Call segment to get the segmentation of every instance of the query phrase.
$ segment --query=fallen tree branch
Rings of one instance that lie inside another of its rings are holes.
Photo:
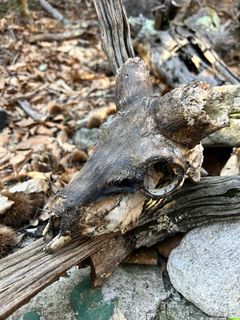
[[[166,82],[170,87],[174,88],[180,85],[194,80],[205,81],[213,85],[221,85],[225,83],[236,84],[240,84],[240,80],[238,76],[233,73],[224,62],[213,48],[210,42],[204,34],[196,31],[194,32],[185,25],[181,26],[171,25],[168,30],[160,31],[148,27],[149,21],[145,19],[131,18],[131,24],[136,34],[134,41],[135,45],[135,49],[139,56],[143,58],[145,62],[150,66],[155,75]]]
[[[134,53],[131,41],[130,34],[130,30],[125,9],[121,1],[111,0],[93,0],[96,10],[100,27],[103,48],[108,58],[112,68],[113,72],[116,73],[117,69],[126,62],[128,58],[134,57]]]
[[[79,29],[75,30],[71,30],[59,33],[49,33],[33,35],[28,39],[29,43],[34,43],[38,41],[61,41],[74,39],[78,38],[84,34],[87,31],[82,29]]]
[[[45,10],[55,19],[60,22],[64,24],[69,24],[69,20],[64,18],[64,17],[61,13],[45,0],[38,0],[40,4],[44,9]]]
[[[43,114],[38,111],[33,109],[29,102],[26,100],[17,100],[17,102],[21,109],[29,116],[33,119],[37,121],[44,122],[47,118],[47,116]]]

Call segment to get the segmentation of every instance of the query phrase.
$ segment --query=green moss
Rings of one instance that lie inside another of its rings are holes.
[[[77,320],[94,320],[92,319],[101,320],[109,320],[113,314],[115,305],[115,301],[107,302],[103,300],[101,289],[97,288],[91,288],[91,282],[89,276],[83,280],[72,290],[70,298],[71,306],[75,314]]]
[[[39,315],[36,311],[30,311],[26,313],[23,315],[23,320],[39,320],[41,319]]]

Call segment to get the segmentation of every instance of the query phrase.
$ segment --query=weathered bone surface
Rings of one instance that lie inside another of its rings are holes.
[[[53,229],[65,236],[71,233],[92,236],[104,233],[129,230],[133,224],[140,216],[146,197],[157,198],[164,197],[178,188],[182,185],[186,177],[198,180],[202,160],[200,142],[204,137],[228,124],[228,110],[234,99],[240,90],[240,86],[213,87],[205,82],[194,82],[181,86],[162,97],[152,94],[148,73],[142,61],[138,58],[129,59],[119,70],[116,79],[116,92],[118,113],[110,118],[102,127],[101,136],[95,151],[84,167],[66,187],[58,193],[51,206]],[[54,242],[48,246],[50,250],[55,246]],[[59,234],[56,239],[59,240]],[[133,84],[137,83],[137,87]]]

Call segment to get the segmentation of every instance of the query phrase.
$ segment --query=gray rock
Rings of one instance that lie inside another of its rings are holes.
[[[164,271],[163,277],[166,290],[169,292],[169,297],[161,302],[158,309],[158,314],[155,320],[223,320],[223,318],[215,317],[214,318],[210,317],[205,314],[199,309],[187,300],[175,290],[171,284],[168,276]],[[167,285],[168,288],[166,288],[166,281]]]
[[[240,317],[240,220],[233,222],[225,222],[194,229],[185,236],[178,247],[172,251],[169,258],[167,268],[169,275],[171,281],[176,290],[180,292],[183,296],[207,314],[214,317]]]
[[[202,142],[204,147],[235,147],[240,146],[240,120],[238,119],[230,119],[230,126],[217,131],[210,135],[205,138]]]
[[[118,268],[102,287],[102,291],[105,301],[116,299],[118,300],[118,306],[121,311],[127,320],[152,320],[156,315],[158,306],[161,301],[167,298],[167,294],[163,286],[163,282],[160,268],[153,266],[141,266],[125,265]]]
[[[74,144],[83,150],[87,150],[87,149],[95,146],[98,140],[100,129],[95,128],[91,129],[86,128],[82,128],[78,130],[77,130],[74,136],[73,141],[74,139]]]

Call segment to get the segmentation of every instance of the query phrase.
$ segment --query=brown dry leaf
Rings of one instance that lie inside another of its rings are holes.
[[[87,154],[83,151],[78,149],[75,149],[72,154],[72,160],[74,161],[78,161],[83,162],[88,160],[88,158]]]
[[[111,115],[115,113],[116,113],[116,107],[114,103],[111,103],[107,106],[101,107],[97,109],[92,111],[90,114],[87,125],[88,128],[100,127],[101,124]]]
[[[18,192],[23,192],[29,194],[34,193],[47,192],[48,188],[49,190],[49,185],[47,181],[42,179],[30,179],[30,180],[20,183],[18,183],[9,189],[9,192],[13,193]]]
[[[52,143],[54,139],[44,135],[35,135],[37,136],[33,136],[26,140],[21,142],[18,146],[18,150],[28,149],[33,148],[39,145],[47,145]]]
[[[0,103],[7,108],[10,118],[9,126],[2,131],[0,142],[0,174],[3,184],[8,186],[18,183],[11,188],[14,193],[19,191],[34,193],[42,190],[47,198],[50,192],[55,192],[69,182],[87,159],[87,154],[74,146],[71,139],[76,127],[76,123],[80,116],[87,116],[90,111],[106,105],[105,96],[111,92],[114,83],[113,78],[109,79],[102,71],[95,72],[106,58],[100,47],[100,40],[98,36],[92,43],[91,39],[81,39],[53,42],[41,42],[31,45],[28,40],[32,33],[62,32],[66,29],[52,18],[46,18],[41,10],[35,12],[33,8],[31,12],[34,22],[30,22],[24,26],[18,23],[15,14],[6,15],[0,22],[0,28],[3,32],[0,35],[1,46],[12,55],[10,63],[0,67],[1,78],[0,83],[1,92]],[[27,100],[33,108],[43,114],[50,115],[48,119],[41,124],[30,117],[22,110],[16,107],[16,100]],[[82,13],[82,18],[89,20],[89,9],[85,8]],[[105,120],[107,115],[100,112],[98,116],[99,124]],[[64,166],[59,165],[61,158],[67,161]],[[43,214],[42,220],[49,219],[48,215]],[[95,14],[91,13],[90,19],[96,19]],[[97,28],[93,27],[92,33],[96,33]],[[75,9],[71,11],[70,16],[75,13]],[[26,177],[31,179],[26,181]]]
[[[0,145],[0,147],[2,147],[8,144],[10,136],[9,129],[7,128],[5,128],[1,134]]]
[[[8,154],[8,149],[5,147],[0,146],[0,159],[5,156],[6,156],[7,152]]]
[[[37,127],[36,134],[39,135],[53,136],[53,134],[52,130],[43,125],[40,125]]]
[[[17,171],[21,165],[22,165],[28,161],[29,161],[31,153],[31,151],[19,151],[11,158],[10,163],[15,171]]]
[[[221,171],[220,176],[226,176],[239,175],[240,173],[240,148],[235,148],[234,147],[233,152],[229,159]]]
[[[64,121],[64,115],[60,114],[59,114],[55,116],[53,120],[56,121]]]
[[[46,180],[47,182],[51,177],[51,172],[46,173],[34,171],[30,171],[32,172],[28,172],[26,175],[34,179]]]
[[[76,146],[72,144],[66,142],[64,143],[59,143],[59,145],[60,145],[64,152],[69,153],[76,149]]]
[[[14,201],[9,200],[7,197],[0,194],[0,215],[5,213],[5,211],[11,207],[13,205]]]
[[[0,147],[0,165],[4,164],[4,163],[10,159],[10,153],[7,149],[7,148]]]
[[[32,125],[36,123],[35,122],[32,118],[25,118],[21,120],[17,122],[16,121],[16,125],[19,127],[27,127]]]
[[[2,90],[6,87],[5,86],[7,83],[6,79],[0,79],[0,90]]]
[[[163,257],[168,258],[168,257],[173,249],[177,247],[181,241],[184,235],[182,234],[180,234],[165,240],[157,244],[156,247],[158,251]]]
[[[95,79],[95,80],[91,82],[90,91],[97,90],[95,89],[100,90],[104,90],[109,88],[110,86],[110,79],[106,77],[105,78],[97,79]]]
[[[153,247],[151,248],[142,248],[137,250],[127,257],[124,261],[124,263],[132,264],[149,265],[157,265],[158,263],[158,259],[157,250]]]
[[[77,170],[79,170],[82,163],[86,161],[88,158],[87,154],[84,152],[78,149],[74,149],[69,155],[69,153],[60,160],[60,163],[65,169],[66,170],[73,167]]]
[[[54,101],[50,101],[47,106],[48,110],[48,113],[51,115],[61,114],[63,111],[63,107],[58,104]]]
[[[62,155],[62,149],[59,145],[56,140],[52,143],[52,144],[48,146],[48,150],[51,152],[52,156],[56,158],[57,159],[61,159]]]
[[[71,169],[66,169],[64,173],[61,175],[60,179],[65,183],[69,183],[73,178],[78,171],[76,168],[69,168]]]
[[[60,145],[67,142],[68,140],[68,136],[66,131],[64,130],[62,130],[58,132],[57,136],[57,140]]]
[[[94,73],[90,72],[92,71],[87,71],[76,69],[75,68],[71,70],[71,76],[74,82],[77,81],[90,81],[98,78],[99,76]]]
[[[69,95],[70,93],[70,95],[75,93],[76,94],[69,85],[67,85],[63,79],[61,79],[59,80],[54,83],[53,83],[49,86],[49,90],[51,90],[57,92],[61,92],[67,95]]]

